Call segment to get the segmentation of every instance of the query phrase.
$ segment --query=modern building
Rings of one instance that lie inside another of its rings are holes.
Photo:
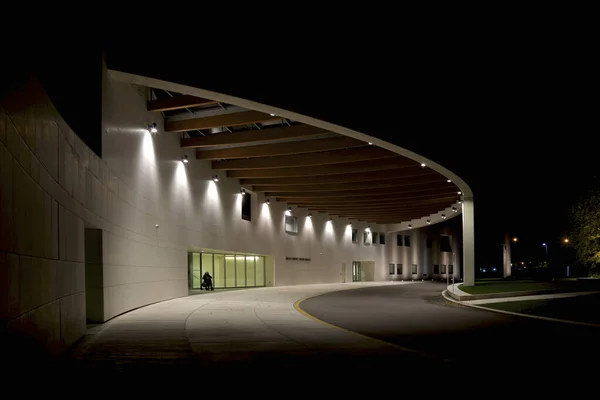
[[[101,135],[92,135],[69,121],[69,104],[56,97],[42,75],[24,74],[4,84],[0,99],[0,316],[4,329],[41,345],[53,355],[62,352],[84,334],[88,322],[103,322],[135,308],[168,299],[186,296],[200,285],[200,275],[209,270],[217,288],[275,286],[360,281],[459,279],[474,283],[472,190],[461,178],[434,161],[381,139],[299,113],[212,90],[111,68],[110,62],[98,59],[101,99],[95,107],[101,115]]]

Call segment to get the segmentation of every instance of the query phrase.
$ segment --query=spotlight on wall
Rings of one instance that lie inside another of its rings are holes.
[[[181,158],[181,161],[184,163],[188,163],[188,157],[187,155],[183,155]]]
[[[286,211],[285,212],[286,215],[291,216],[292,214],[292,209],[291,207],[287,207]]]
[[[426,221],[427,224],[431,224],[431,222],[428,218]]]
[[[464,202],[462,200],[458,200],[458,203],[461,204]]]
[[[447,179],[447,183],[451,183],[453,181],[451,179]]]
[[[463,193],[460,191],[458,191],[457,194],[460,195]]]
[[[153,134],[158,132],[157,128],[157,124],[155,123],[153,123],[148,126],[148,128],[149,132]]]
[[[159,224],[157,224],[156,223],[155,228],[159,228]]]
[[[410,223],[408,226],[409,229],[412,229],[412,225]]]
[[[422,166],[420,167],[426,167],[426,164],[424,163],[419,164]]]
[[[241,193],[242,195],[246,195],[246,190],[243,188],[241,188]]]
[[[373,145],[372,142],[368,142],[368,145]]]
[[[212,179],[214,182],[218,182],[219,180],[218,175],[215,174],[212,178]]]
[[[329,222],[332,222],[334,220],[331,218],[329,218]]]
[[[307,216],[307,218],[312,218],[312,214],[310,212]]]
[[[444,219],[446,219],[446,215],[445,214],[441,214],[441,218]]]
[[[275,116],[275,114],[274,113],[270,113],[270,116]]]
[[[270,200],[267,198],[265,202],[265,204],[270,205]]]
[[[370,225],[366,227],[365,230],[365,231],[370,232]]]
[[[452,212],[457,212],[457,208],[456,207],[452,207]]]

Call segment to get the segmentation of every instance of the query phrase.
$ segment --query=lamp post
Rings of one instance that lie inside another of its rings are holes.
[[[546,243],[545,242],[541,244],[545,247],[546,258],[547,256],[548,258],[548,247]]]

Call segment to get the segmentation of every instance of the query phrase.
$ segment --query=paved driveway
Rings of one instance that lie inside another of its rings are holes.
[[[460,383],[472,384],[508,382],[544,373],[548,377],[566,377],[567,371],[584,368],[582,363],[599,352],[594,349],[598,330],[508,316],[446,303],[440,294],[445,285],[431,282],[399,283],[365,283],[311,285],[212,292],[162,302],[131,311],[91,330],[53,369],[61,376],[68,376],[72,382],[88,388],[101,382],[136,382],[146,388],[149,383],[176,384],[193,393],[201,392],[200,383],[210,382],[211,391],[243,393],[285,387],[286,393],[312,393],[318,385],[320,393],[347,394],[386,392],[387,388],[419,387],[444,390]]]

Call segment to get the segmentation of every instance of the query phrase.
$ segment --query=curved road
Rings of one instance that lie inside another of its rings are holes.
[[[579,380],[580,374],[587,375],[588,364],[595,364],[600,354],[596,341],[600,336],[600,329],[591,327],[510,315],[472,308],[447,301],[440,294],[446,285],[433,282],[424,282],[419,284],[400,286],[384,286],[329,293],[307,299],[300,303],[299,307],[310,315],[339,327],[409,349],[436,360],[447,360],[447,365],[481,377],[503,376],[508,379],[521,378],[532,375],[555,379]]]

